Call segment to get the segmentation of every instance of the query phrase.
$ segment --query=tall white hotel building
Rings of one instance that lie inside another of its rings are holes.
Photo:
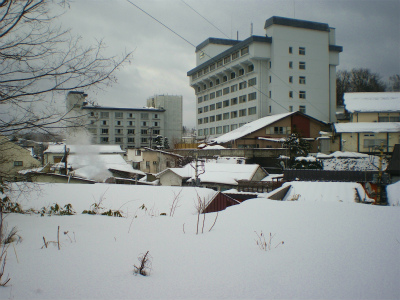
[[[197,105],[197,133],[199,139],[216,137],[235,129],[247,123],[266,116],[294,111],[300,111],[319,120],[327,122],[336,122],[336,67],[339,63],[339,55],[343,47],[335,45],[335,28],[330,28],[328,24],[280,17],[274,16],[265,21],[266,36],[251,36],[243,41],[227,39],[209,38],[196,47],[196,67],[187,73],[190,78],[190,84],[195,90]]]

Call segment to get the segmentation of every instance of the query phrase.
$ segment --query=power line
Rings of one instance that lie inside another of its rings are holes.
[[[196,46],[186,39],[180,35],[172,29],[154,17],[132,2],[129,0],[125,0],[147,15],[160,24],[164,27],[166,28],[185,41],[192,46],[196,48]]]
[[[206,21],[220,32],[225,36],[228,38],[230,37],[227,35],[217,27],[210,21],[207,19],[192,7],[183,0],[181,0],[181,1],[196,13]]]

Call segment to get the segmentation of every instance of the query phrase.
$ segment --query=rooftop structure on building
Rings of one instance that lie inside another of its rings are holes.
[[[196,67],[187,73],[190,78],[190,85],[194,88],[196,96],[197,132],[199,138],[214,138],[242,126],[247,123],[266,116],[296,111],[300,111],[319,120],[332,123],[336,121],[336,67],[339,63],[339,55],[343,47],[335,45],[335,30],[324,23],[313,22],[279,17],[272,17],[265,21],[266,36],[251,36],[242,41],[225,39],[209,38],[196,47]]]

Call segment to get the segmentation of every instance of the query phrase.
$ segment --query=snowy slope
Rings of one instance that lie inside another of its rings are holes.
[[[11,279],[9,286],[0,288],[0,299],[229,299],[396,299],[400,293],[400,227],[400,208],[392,206],[384,207],[337,201],[316,202],[288,201],[273,201],[262,198],[248,200],[219,213],[216,224],[212,230],[208,231],[215,219],[216,213],[206,214],[204,234],[196,235],[197,217],[186,204],[193,201],[193,188],[123,186],[102,184],[88,185],[41,185],[41,193],[31,186],[31,193],[20,198],[25,207],[33,206],[38,207],[55,201],[65,203],[69,201],[78,211],[88,206],[106,190],[104,206],[118,210],[124,202],[132,201],[122,207],[128,218],[83,215],[42,217],[35,215],[23,215],[11,214],[7,216],[8,226],[17,226],[24,241],[9,250],[5,272]],[[180,191],[183,196],[175,217],[134,214],[133,209],[143,203],[156,207],[160,212],[166,209],[173,193]],[[133,276],[133,265],[138,264],[137,256],[147,251],[152,255],[152,270],[149,277]],[[256,244],[257,235],[262,231],[266,235],[273,234],[271,251],[262,251]],[[57,225],[61,228],[61,251],[51,244],[48,249],[42,249],[44,236],[48,241],[56,240]],[[199,194],[206,196],[211,192],[207,189],[198,189]]]

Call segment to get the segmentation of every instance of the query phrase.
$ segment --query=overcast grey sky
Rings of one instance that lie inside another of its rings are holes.
[[[236,32],[239,31],[239,41],[250,36],[250,24],[253,23],[253,35],[264,35],[264,21],[272,16],[279,16],[328,23],[330,27],[336,28],[336,44],[343,47],[338,70],[363,67],[380,74],[385,79],[394,74],[400,74],[400,0],[301,0],[248,0],[242,1],[224,0],[129,0],[172,29],[192,44],[197,45],[209,37],[236,39]],[[86,91],[91,99],[97,101],[100,105],[120,107],[144,107],[147,98],[156,94],[182,95],[184,104],[183,121],[185,126],[195,127],[195,95],[186,73],[195,66],[195,48],[145,14],[126,0],[75,0],[62,18],[63,27],[72,27],[72,32],[81,36],[87,44],[103,38],[108,47],[107,55],[118,55],[126,51],[134,51],[131,62],[117,73],[118,83],[102,92]],[[189,5],[214,24],[210,24],[192,10]]]

